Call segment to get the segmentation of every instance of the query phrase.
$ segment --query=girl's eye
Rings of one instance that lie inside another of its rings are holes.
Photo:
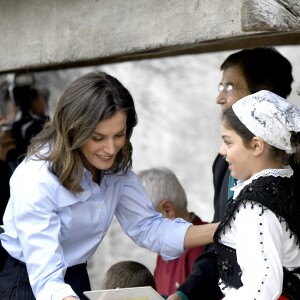
[[[125,132],[123,133],[121,133],[116,136],[118,137],[124,137],[125,136]]]

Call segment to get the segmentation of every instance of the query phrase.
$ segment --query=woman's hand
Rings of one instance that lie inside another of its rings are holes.
[[[79,298],[73,296],[70,296],[63,298],[63,300],[79,300]]]

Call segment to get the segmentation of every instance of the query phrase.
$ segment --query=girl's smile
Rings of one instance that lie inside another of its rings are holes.
[[[254,170],[252,168],[252,161],[251,156],[252,158],[251,152],[252,153],[251,147],[246,147],[243,142],[242,138],[233,130],[226,128],[222,123],[221,130],[222,137],[223,139],[223,143],[220,149],[220,154],[224,156],[225,160],[229,163],[229,169],[233,177],[240,180],[245,180],[249,178],[253,175]]]

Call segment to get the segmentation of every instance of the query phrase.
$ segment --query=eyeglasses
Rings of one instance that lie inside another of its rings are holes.
[[[234,89],[234,86],[232,84],[228,84],[225,86],[221,83],[219,83],[217,87],[218,87],[218,89],[219,93],[220,93],[225,90],[227,94],[228,93],[232,93]]]

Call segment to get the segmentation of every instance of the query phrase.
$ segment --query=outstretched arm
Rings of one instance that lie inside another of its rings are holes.
[[[185,248],[189,248],[196,247],[208,244],[212,242],[213,242],[213,236],[215,231],[218,226],[218,223],[210,223],[212,224],[197,225],[193,225],[188,228],[185,237],[184,242],[184,246]]]

